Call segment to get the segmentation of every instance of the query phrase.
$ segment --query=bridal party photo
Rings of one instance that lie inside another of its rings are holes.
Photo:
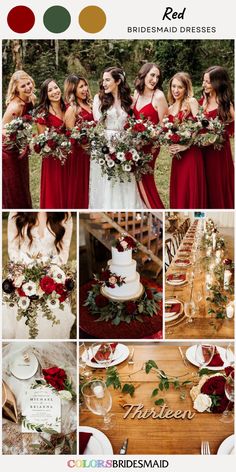
[[[79,224],[79,291],[80,297],[79,322],[80,326],[79,337],[83,339],[108,339],[112,338],[125,339],[162,339],[163,335],[162,326],[162,283],[163,221],[162,212],[133,212],[112,212],[80,213]]]
[[[198,212],[166,212],[165,225],[165,335],[166,339],[234,339],[234,314],[235,310],[234,293],[234,212],[216,212],[212,211]]]
[[[82,40],[4,40],[2,45],[3,75],[2,207],[7,210],[36,208],[45,209],[138,210],[171,208],[176,209],[234,209],[234,180],[233,147],[234,121],[234,43],[230,40],[178,40],[174,41]]]
[[[4,212],[2,220],[3,232],[3,245],[2,249],[3,257],[2,303],[2,339],[65,339],[76,338],[76,270],[77,264],[76,235],[76,215],[68,212]]]

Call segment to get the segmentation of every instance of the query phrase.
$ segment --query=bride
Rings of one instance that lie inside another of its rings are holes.
[[[126,81],[125,74],[122,69],[115,67],[109,67],[104,71],[99,93],[94,97],[93,112],[94,120],[103,122],[105,126],[108,140],[113,136],[123,130],[129,112],[132,104],[132,99],[130,93],[130,89]],[[143,208],[143,204],[139,194],[135,178],[131,176],[131,182],[115,182],[102,175],[99,164],[92,160],[90,170],[90,185],[89,208],[94,209],[138,209]]]
[[[67,263],[68,259],[73,225],[72,218],[70,214],[63,212],[10,212],[8,220],[8,249],[9,261],[17,263],[22,263],[28,265],[38,262],[46,262],[50,259],[51,263],[60,266]],[[75,315],[72,314],[69,301],[65,301],[63,310],[59,308],[54,309],[53,313],[60,322],[53,325],[52,321],[43,316],[42,310],[38,309],[37,319],[38,329],[38,333],[37,338],[46,339],[65,339],[70,338],[70,332],[75,320]],[[24,339],[29,338],[29,328],[25,323],[25,316],[17,321],[17,307],[3,304],[2,323],[3,338],[14,339]]]

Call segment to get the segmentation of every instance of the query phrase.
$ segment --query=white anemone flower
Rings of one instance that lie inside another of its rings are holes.
[[[53,299],[49,299],[47,302],[47,306],[48,306],[50,310],[54,310],[59,308],[60,304],[58,299],[51,298]]]
[[[18,300],[18,305],[21,309],[26,310],[27,310],[28,306],[29,308],[30,302],[29,298],[25,297],[20,297],[19,302]]]
[[[115,164],[113,160],[112,161],[111,159],[107,161],[107,166],[110,168],[114,167]]]
[[[99,161],[99,165],[101,165],[101,166],[105,164],[105,160],[102,158],[100,158]]]
[[[56,283],[60,283],[64,284],[66,279],[66,276],[63,270],[57,266],[53,267],[52,266],[51,274],[53,279]]]
[[[132,168],[130,164],[126,163],[124,166],[124,170],[127,172],[130,172]]]
[[[125,156],[124,152],[118,152],[116,156],[118,160],[123,161],[125,160]]]
[[[36,284],[34,284],[36,283],[30,280],[22,285],[22,289],[27,296],[31,296],[36,294],[37,288]]]

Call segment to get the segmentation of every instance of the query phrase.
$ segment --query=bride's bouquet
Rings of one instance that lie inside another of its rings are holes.
[[[9,150],[18,149],[20,154],[25,150],[31,139],[32,135],[32,116],[30,114],[20,117],[15,117],[11,122],[4,125],[5,134],[4,139],[4,147]]]
[[[46,129],[44,133],[34,136],[32,142],[32,151],[37,154],[42,158],[46,158],[51,157],[57,160],[59,160],[62,165],[65,164],[66,161],[71,152],[71,148],[72,146],[70,138],[70,131],[68,134],[64,127],[56,128]]]
[[[163,118],[163,125],[158,128],[159,134],[159,143],[164,146],[168,146],[175,144],[189,146],[193,143],[196,132],[196,125],[194,119],[189,118],[182,120],[177,117],[170,115]],[[179,153],[174,156],[181,158],[181,156]]]
[[[220,120],[218,116],[214,118],[208,118],[204,115],[203,111],[203,107],[200,107],[199,111],[196,116],[195,124],[197,131],[197,133],[194,139],[194,144],[205,147],[206,146],[213,145],[214,149],[221,149],[225,139],[225,124]]]
[[[29,328],[29,336],[32,340],[38,336],[38,327],[37,323],[38,309],[42,311],[42,316],[51,321],[52,325],[61,323],[56,316],[56,310],[60,309],[64,309],[68,299],[75,286],[75,273],[67,264],[60,267],[50,262],[46,263],[42,262],[36,262],[30,266],[20,263],[9,262],[8,266],[6,279],[2,282],[3,296],[3,301],[10,307],[17,307],[17,322],[24,318],[25,323]]]
[[[149,163],[152,159],[152,155],[146,153],[142,150],[137,151],[126,134],[126,132],[122,132],[114,135],[108,140],[103,126],[99,124],[90,135],[91,145],[91,158],[97,162],[101,169],[102,174],[107,176],[108,180],[112,180],[115,182],[130,182],[132,174],[134,175],[136,180],[140,180],[143,174],[151,173],[151,169]]]

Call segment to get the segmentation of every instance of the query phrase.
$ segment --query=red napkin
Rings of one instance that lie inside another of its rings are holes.
[[[192,249],[186,248],[184,249],[179,249],[178,253],[179,252],[189,252],[190,254],[191,250]]]
[[[216,367],[220,367],[224,365],[224,363],[218,351],[216,345],[215,348],[214,354],[209,364],[207,364],[207,366]],[[205,358],[205,355],[207,355],[207,346],[202,345],[202,350],[204,358]]]
[[[102,343],[98,350],[96,354],[96,358],[94,357],[90,360],[93,362],[97,362],[97,360],[108,360],[111,352],[104,350],[105,343]],[[113,354],[115,350],[118,343],[117,342],[115,343],[110,343],[110,346],[112,351]]]
[[[180,263],[189,264],[190,260],[188,259],[177,259],[176,258],[175,263]]]
[[[191,246],[194,244],[191,242],[183,242],[183,245]]]
[[[91,433],[83,432],[79,432],[79,454],[83,454],[85,450],[91,436],[93,436],[93,434]]]
[[[167,277],[167,280],[182,280],[182,281],[186,280],[186,275],[184,274],[180,274],[177,276],[173,274],[169,274]]]
[[[181,304],[179,303],[174,303],[176,304],[172,304],[171,307],[165,307],[165,311],[166,313],[170,313],[174,312],[179,313],[181,306]],[[168,301],[167,304],[168,306]]]

